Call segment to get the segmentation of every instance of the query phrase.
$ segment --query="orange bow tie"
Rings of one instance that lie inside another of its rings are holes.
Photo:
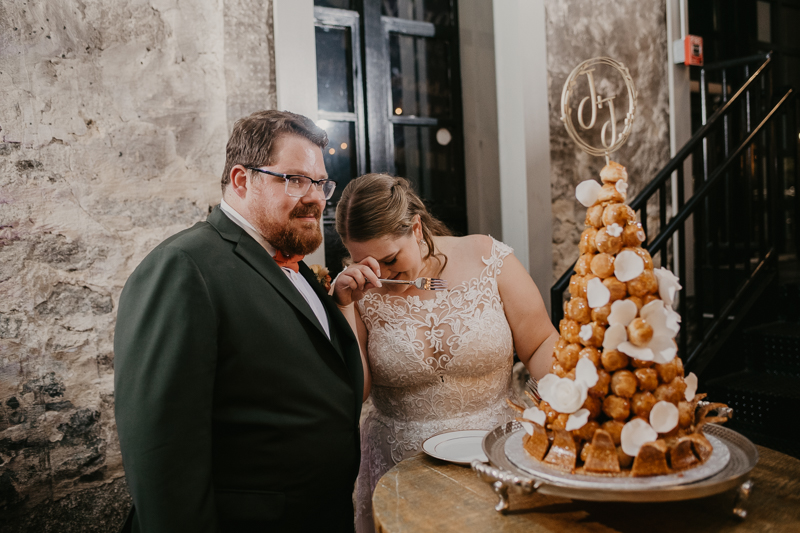
[[[273,258],[280,267],[284,268],[288,268],[292,270],[297,273],[299,272],[298,262],[304,259],[304,255],[297,255],[289,256],[278,250]]]

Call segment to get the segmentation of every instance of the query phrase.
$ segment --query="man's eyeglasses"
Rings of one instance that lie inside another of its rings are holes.
[[[315,180],[309,177],[302,175],[278,173],[254,167],[246,167],[250,170],[282,178],[285,180],[285,194],[291,197],[301,198],[307,194],[312,184],[314,185],[316,191],[322,193],[323,197],[327,200],[331,198],[336,187],[335,181],[329,179]]]

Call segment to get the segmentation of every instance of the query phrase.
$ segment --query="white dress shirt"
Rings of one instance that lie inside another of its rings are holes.
[[[329,324],[326,312],[322,303],[308,282],[303,276],[289,268],[285,267],[280,267],[307,302],[318,319],[326,334],[330,340]],[[230,218],[236,224],[241,227],[269,253],[270,257],[274,257],[277,252],[277,250],[265,240],[263,236],[240,214],[222,199],[220,203],[220,208],[224,214]]]

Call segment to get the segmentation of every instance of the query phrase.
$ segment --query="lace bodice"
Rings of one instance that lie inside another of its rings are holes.
[[[509,398],[513,357],[513,340],[498,289],[497,278],[505,259],[512,251],[510,247],[493,239],[491,253],[482,259],[484,267],[478,276],[448,290],[425,293],[425,297],[367,293],[356,305],[368,332],[368,359],[372,378],[371,403],[362,426],[362,468],[359,478],[359,516],[369,511],[369,500],[379,477],[402,459],[418,451],[423,440],[440,431],[458,429],[490,429],[512,418],[504,399]],[[370,519],[367,515],[363,526],[358,531],[367,531]]]

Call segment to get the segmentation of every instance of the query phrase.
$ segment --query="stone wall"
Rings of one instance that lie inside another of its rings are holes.
[[[590,156],[578,148],[568,135],[560,119],[561,92],[565,81],[574,67],[584,60],[606,55],[628,66],[638,92],[637,114],[629,141],[611,158],[627,167],[629,178],[628,200],[632,199],[669,160],[669,113],[667,67],[667,46],[665,1],[659,0],[545,0],[547,23],[548,79],[551,143],[551,190],[553,206],[553,249],[554,281],[578,258],[578,240],[584,226],[585,208],[578,203],[574,195],[575,185],[587,179],[599,179],[599,171],[606,162],[602,158]],[[607,95],[624,93],[624,84],[602,86],[598,79],[598,89]]]
[[[220,197],[219,184],[228,132],[235,119],[256,110],[275,106],[274,69],[271,55],[271,3],[254,0],[50,0],[43,2],[4,0],[0,5],[0,531],[115,531],[129,504],[113,414],[113,331],[119,293],[130,272],[160,240],[203,219]]]

